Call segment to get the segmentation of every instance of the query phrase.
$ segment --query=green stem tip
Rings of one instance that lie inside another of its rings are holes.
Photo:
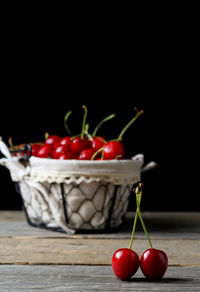
[[[49,133],[47,132],[45,132],[44,136],[44,140],[47,140],[49,136]]]
[[[64,118],[64,124],[65,128],[70,136],[72,135],[72,134],[68,126],[68,119],[72,112],[71,110],[67,112]]]
[[[84,139],[85,128],[87,113],[87,107],[84,105],[82,105],[83,110],[84,108],[84,113],[82,125],[81,138],[82,139]]]
[[[87,137],[89,141],[93,141],[93,138],[89,132],[89,125],[88,122],[85,126],[85,131],[84,129],[85,134]]]
[[[107,121],[115,117],[116,115],[117,114],[112,114],[108,116],[101,121],[95,128],[92,134],[92,136],[96,136],[96,134],[99,129],[102,125],[103,124]]]
[[[122,140],[122,138],[124,134],[127,130],[137,119],[141,114],[143,114],[144,111],[142,110],[138,111],[137,108],[135,108],[136,112],[136,114],[129,122],[122,130],[119,135],[117,139],[118,141]]]

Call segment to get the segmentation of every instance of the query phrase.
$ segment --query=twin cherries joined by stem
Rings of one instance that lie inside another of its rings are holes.
[[[143,220],[142,215],[140,210],[140,206],[142,194],[142,185],[140,182],[139,186],[135,189],[137,207],[134,220],[132,234],[129,248],[121,248],[117,250],[114,254],[112,258],[112,266],[114,274],[120,279],[127,280],[131,278],[137,271],[140,267],[142,271],[146,278],[150,279],[155,280],[161,279],[164,275],[167,269],[168,263],[168,259],[166,254],[164,251],[153,248],[153,247]],[[142,255],[140,260],[137,253],[131,249],[132,247],[138,216],[141,222],[141,223],[149,244],[150,248],[145,251]]]

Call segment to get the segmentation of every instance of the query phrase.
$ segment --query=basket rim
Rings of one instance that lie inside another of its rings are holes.
[[[81,165],[92,165],[90,164],[97,165],[101,164],[106,165],[110,165],[114,164],[115,165],[128,164],[132,165],[133,164],[139,164],[143,163],[144,156],[142,155],[144,154],[138,154],[128,159],[122,159],[116,160],[118,159],[104,160],[87,160],[69,159],[63,160],[59,159],[49,158],[42,158],[34,156],[31,156],[29,160],[30,162],[31,163],[38,162],[46,164],[52,164],[54,163],[70,165],[71,164],[76,165],[80,164]]]

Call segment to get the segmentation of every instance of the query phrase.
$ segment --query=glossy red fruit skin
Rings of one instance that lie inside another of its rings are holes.
[[[61,145],[68,145],[66,146],[70,147],[71,139],[71,137],[67,136],[63,138],[62,138],[60,142],[58,143]]]
[[[164,251],[152,248],[147,250],[146,250],[141,257],[140,264],[141,269],[144,275],[149,279],[161,279],[164,275],[167,269],[168,265],[168,258],[165,252]]]
[[[37,156],[37,154],[38,152],[41,147],[42,146],[36,144],[31,146],[32,150],[32,156]],[[28,153],[28,155],[29,155],[29,154]]]
[[[79,160],[91,160],[91,158],[94,153],[95,152],[93,148],[87,148],[83,150],[82,150],[78,157]]]
[[[53,146],[50,144],[46,144],[42,146],[41,146],[37,153],[37,157],[44,158],[50,157],[53,149]]]
[[[130,249],[126,248],[120,248],[122,249],[118,249],[114,254],[112,258],[112,265],[113,271],[116,276],[122,280],[127,280],[131,278],[137,271],[138,270],[140,261],[139,262],[139,257],[137,254],[137,253]]]
[[[69,152],[65,152],[67,153],[59,153],[59,156],[58,154],[57,159],[64,160],[66,160],[73,159],[73,155]]]
[[[60,155],[60,153],[64,153],[68,151],[69,151],[69,149],[68,145],[57,145],[52,152],[52,158],[57,159],[58,159],[58,158]]]
[[[24,155],[24,151],[20,151],[22,152],[15,152],[13,155],[16,157],[23,157]]]
[[[108,141],[104,146],[104,159],[106,160],[115,159],[120,156],[120,159],[124,158],[125,154],[125,149],[123,145],[120,141]]]
[[[93,137],[93,141],[91,142],[91,146],[95,151],[95,152],[104,146],[105,143],[107,142],[104,137],[99,136],[97,137]],[[104,141],[106,142],[103,142]]]
[[[52,135],[50,136],[45,140],[45,144],[49,144],[52,145],[57,144],[61,141],[61,137],[56,135]]]
[[[70,147],[71,152],[78,155],[80,154],[80,152],[86,148],[90,147],[91,143],[91,142],[86,138],[81,139],[81,136],[77,136],[79,137],[75,137],[71,142]]]

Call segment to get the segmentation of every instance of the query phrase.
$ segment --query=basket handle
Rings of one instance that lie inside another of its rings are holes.
[[[18,153],[22,151],[24,152],[24,155],[23,160],[29,160],[29,159],[32,154],[32,148],[30,144],[27,144],[23,147],[19,149],[12,150],[10,151],[5,143],[3,141],[1,136],[0,138],[0,151],[6,158],[10,159],[12,157],[12,153],[17,153],[18,151]],[[27,154],[28,150],[30,154],[29,155]]]
[[[144,166],[141,170],[142,173],[152,169],[156,167],[157,165],[157,163],[153,161],[150,162]]]
[[[0,151],[5,157],[0,159],[0,165],[4,166],[8,168],[10,172],[12,180],[15,181],[19,181],[23,179],[24,177],[24,176],[28,175],[30,171],[30,167],[27,163],[25,164],[24,164],[20,162],[21,158],[13,157],[8,148],[6,144],[3,142],[1,136],[0,139]]]
[[[0,152],[7,158],[11,158],[11,154],[6,144],[2,141],[2,137],[0,137]]]
[[[150,162],[143,167],[141,168],[141,172],[145,172],[154,168],[157,166],[157,163],[153,161]],[[142,154],[139,154],[135,155],[133,158],[132,156],[132,160],[141,161],[143,164],[144,160],[144,155]]]
[[[22,150],[24,153],[24,157],[22,157],[22,159],[28,161],[29,159],[32,155],[32,148],[30,144],[26,144],[24,147],[17,149],[9,151],[12,153],[20,153]],[[27,154],[28,150],[30,154],[29,155]]]

